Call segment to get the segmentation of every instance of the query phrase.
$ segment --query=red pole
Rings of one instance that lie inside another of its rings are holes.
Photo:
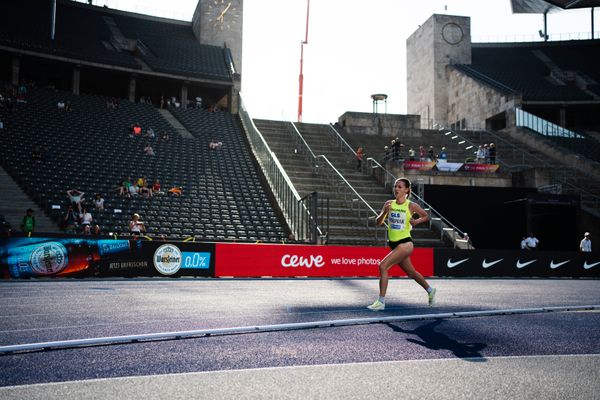
[[[303,46],[308,43],[308,38],[309,16],[309,12],[310,0],[307,0],[306,26],[305,33],[305,37],[301,44],[300,70],[299,79],[299,84],[298,107],[298,122],[302,122],[302,110],[303,88]]]

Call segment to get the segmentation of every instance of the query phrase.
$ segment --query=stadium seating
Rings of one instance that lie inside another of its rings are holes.
[[[6,133],[0,145],[0,154],[4,168],[38,204],[58,222],[68,203],[66,190],[75,188],[86,193],[85,197],[90,200],[96,192],[105,197],[105,211],[91,213],[105,232],[125,233],[132,213],[138,212],[147,225],[149,234],[181,238],[192,235],[211,240],[252,240],[277,241],[288,236],[267,196],[235,116],[225,112],[211,113],[198,109],[176,112],[198,137],[193,139],[185,139],[172,134],[167,142],[158,138],[163,131],[172,132],[172,128],[153,106],[121,101],[118,110],[106,108],[106,98],[44,89],[30,89],[26,105],[17,106],[14,112],[1,114]],[[145,177],[151,182],[160,179],[163,191],[173,186],[183,186],[184,194],[181,198],[158,194],[151,199],[118,197],[116,187],[127,176],[132,178]],[[146,130],[151,127],[156,133],[156,139],[130,137],[130,125],[137,122]],[[31,153],[33,146],[48,147],[48,161],[41,163],[32,162]],[[225,146],[219,151],[208,150],[208,142],[212,136],[218,136]],[[58,100],[70,101],[74,107],[72,112],[57,111]],[[143,149],[147,143],[151,143],[157,155],[146,156]]]

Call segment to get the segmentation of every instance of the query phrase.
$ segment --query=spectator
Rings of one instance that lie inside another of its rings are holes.
[[[138,190],[138,186],[133,184],[130,184],[128,188],[128,197],[137,197],[139,193]]]
[[[202,101],[203,101],[201,97],[199,96],[198,95],[195,99],[196,103],[195,104],[196,108],[201,109],[202,107]]]
[[[165,108],[165,102],[164,97],[165,96],[161,95],[160,100],[160,108],[163,109]]]
[[[528,237],[524,236],[521,241],[520,246],[521,250],[528,250],[527,242],[527,238]]]
[[[119,182],[118,191],[120,196],[123,196],[128,197],[129,195],[129,187],[131,184],[131,179],[128,177],[123,179],[123,180]]]
[[[424,147],[423,146],[419,146],[419,157],[420,161],[426,161],[426,151]]]
[[[223,144],[222,142],[215,138],[213,138],[209,144],[209,148],[212,150],[220,150]]]
[[[99,225],[95,225],[91,230],[92,234],[96,236],[100,235],[101,233],[101,229]]]
[[[158,179],[156,179],[152,187],[153,194],[154,193],[162,193],[161,190],[161,185]]]
[[[59,100],[57,104],[57,107],[58,111],[65,111],[65,102],[63,100]]]
[[[82,234],[85,235],[91,235],[91,227],[88,223],[88,225],[83,225],[82,228]]]
[[[70,203],[78,208],[79,212],[81,212],[81,204],[83,200],[83,196],[85,193],[80,191],[76,189],[71,189],[66,191],[69,198]]]
[[[581,240],[580,245],[580,251],[583,252],[592,252],[592,243],[590,238],[588,237],[590,236],[589,232],[585,232],[584,234],[584,238]]]
[[[23,218],[21,226],[21,230],[26,234],[30,234],[34,232],[36,223],[34,215],[33,216],[34,211],[31,208],[27,209],[26,214]]]
[[[447,161],[447,155],[446,148],[444,147],[442,147],[438,157],[439,160]]]
[[[168,193],[176,197],[178,197],[182,195],[183,189],[182,187],[173,187],[168,190]]]
[[[144,148],[144,154],[148,156],[155,156],[155,153],[150,143],[147,143],[145,147]]]
[[[68,232],[72,233],[76,230],[77,224],[77,216],[73,208],[73,205],[69,205],[67,210],[64,216],[63,217],[63,224],[65,232],[70,233]]]
[[[484,144],[483,146],[484,154],[484,163],[489,163],[489,148],[488,144]]]
[[[390,156],[390,150],[388,146],[384,146],[384,161],[385,161],[389,160]]]
[[[357,169],[359,171],[361,170],[361,166],[363,157],[364,156],[364,152],[362,147],[358,147],[357,151],[356,151]]]
[[[478,149],[476,152],[476,163],[481,164],[485,163],[485,152],[483,146],[484,145],[479,145]]]
[[[91,213],[88,211],[86,207],[83,207],[81,213],[79,214],[79,218],[82,226],[89,225],[93,222],[93,218]]]
[[[490,143],[488,151],[489,153],[489,160],[490,164],[496,164],[496,148],[494,143]]]
[[[165,131],[164,130],[161,134],[160,139],[165,142],[169,141],[170,138],[168,133]]]
[[[528,249],[531,250],[536,250],[539,244],[539,240],[532,234],[534,233],[529,233],[529,235],[526,239],[526,244]]]
[[[0,130],[4,129],[4,125],[2,121],[0,119]]]
[[[100,211],[104,210],[104,200],[101,196],[100,194],[96,194],[93,201],[93,204],[96,211]]]
[[[72,106],[70,101],[67,101],[65,104],[64,110],[65,112],[69,112],[73,111]]]
[[[139,188],[139,194],[145,198],[151,198],[152,196],[152,186],[149,184],[144,184],[143,186]]]
[[[434,150],[433,146],[430,146],[428,150],[427,155],[428,161],[435,161],[435,157]]]
[[[129,230],[132,235],[139,235],[145,232],[146,230],[143,222],[140,221],[140,215],[136,213],[134,213],[132,217],[132,219],[129,223]]]
[[[142,129],[138,122],[136,123],[131,126],[131,132],[133,136],[134,137],[138,137],[141,135],[142,131]]]
[[[151,140],[152,141],[154,141],[156,137],[154,130],[152,128],[148,128],[144,136]]]
[[[416,153],[413,147],[410,147],[408,152],[409,156],[409,160],[411,161],[415,161],[415,157]]]

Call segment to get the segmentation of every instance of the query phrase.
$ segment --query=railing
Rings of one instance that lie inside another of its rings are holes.
[[[359,218],[364,218],[365,222],[365,228],[370,231],[373,227],[369,224],[378,214],[337,169],[328,159],[325,155],[316,156],[306,141],[293,122],[290,122],[289,131],[295,136],[301,152],[303,152],[310,163],[318,174],[326,179],[330,185],[343,195],[345,200],[352,204],[351,208],[356,212]],[[375,240],[379,240],[379,229],[373,229]]]
[[[515,108],[516,116],[516,126],[528,128],[544,136],[569,138],[578,139],[583,139],[584,136],[536,116],[525,111],[517,107]]]
[[[452,242],[454,246],[459,248],[474,249],[467,233],[462,231],[458,228],[422,198],[413,191],[411,191],[411,197],[421,204],[424,210],[429,212],[430,216],[429,226],[440,230],[440,239],[443,240],[445,238]],[[386,169],[376,160],[372,158],[367,158],[367,166],[374,176],[379,174],[378,178],[383,181],[384,187],[388,187],[393,188],[393,185],[397,178],[396,176]]]
[[[315,242],[326,235],[318,224],[317,215],[311,212],[312,204],[316,203],[316,194],[310,198],[301,198],[273,151],[269,147],[263,136],[257,129],[245,108],[241,94],[239,98],[240,110],[239,114],[253,152],[268,182],[288,224],[296,240]]]
[[[544,42],[544,36],[539,34],[508,35],[498,35],[478,36],[472,37],[472,43],[497,43],[534,42]],[[548,33],[548,41],[582,40],[588,40],[600,37],[600,32],[596,31],[593,35],[589,32],[554,33]]]

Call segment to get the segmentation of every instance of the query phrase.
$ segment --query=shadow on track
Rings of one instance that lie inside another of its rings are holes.
[[[468,361],[481,362],[486,361],[485,357],[479,352],[488,346],[483,343],[461,343],[443,333],[436,331],[435,328],[445,320],[436,320],[420,326],[412,330],[403,329],[396,324],[390,323],[385,324],[395,331],[400,333],[419,336],[420,340],[409,338],[405,340],[422,346],[432,350],[442,350],[446,349],[451,351],[456,357],[464,359]]]

